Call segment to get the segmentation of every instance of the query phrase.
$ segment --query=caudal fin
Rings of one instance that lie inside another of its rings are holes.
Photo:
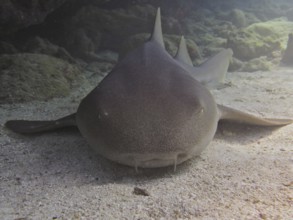
[[[223,83],[224,80],[226,76],[231,58],[232,58],[233,52],[231,49],[225,49],[215,55],[194,69],[194,73],[196,78],[201,82],[206,85],[208,85],[211,87],[218,84]]]
[[[220,120],[225,120],[234,121],[247,124],[263,126],[282,126],[287,125],[293,123],[293,119],[285,119],[265,118],[260,118],[250,114],[237,110],[225,106],[219,105],[218,106],[218,107],[220,115]]]
[[[72,126],[76,126],[75,113],[70,115],[69,115],[59,119],[50,121],[38,121],[18,120],[11,120],[6,122],[5,126],[9,129],[17,133],[27,134],[47,131],[54,130],[59,128]]]

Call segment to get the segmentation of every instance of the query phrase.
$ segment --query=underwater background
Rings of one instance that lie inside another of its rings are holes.
[[[120,165],[94,153],[77,129],[60,130],[43,134],[26,136],[11,132],[4,125],[7,120],[21,119],[28,120],[47,120],[59,118],[75,112],[80,102],[112,69],[119,60],[150,37],[157,7],[161,7],[163,35],[166,48],[172,56],[176,53],[181,35],[185,36],[190,56],[195,66],[205,61],[224,48],[231,48],[234,52],[224,86],[210,91],[218,104],[229,106],[261,117],[280,118],[293,118],[293,15],[293,0],[283,0],[126,0],[1,0],[0,7],[0,219],[8,220],[53,219],[61,220],[100,219],[251,219],[270,219],[291,220],[293,215],[292,204],[293,170],[292,166],[293,124],[276,129],[233,124],[220,124],[213,140],[200,156],[189,160],[177,167],[175,173],[173,167],[150,169],[139,169],[136,173],[134,168]]]
[[[282,59],[287,65],[291,64],[292,55],[288,54],[283,58],[288,40],[288,36],[293,30],[293,2],[288,0],[273,1],[269,0],[246,1],[238,0],[215,1],[211,0],[148,0],[135,1],[103,0],[85,0],[12,1],[6,0],[0,6],[0,103],[18,102],[36,99],[44,100],[53,97],[67,95],[72,87],[83,82],[83,73],[86,69],[89,73],[104,75],[112,69],[113,65],[127,53],[148,39],[151,31],[155,13],[157,7],[161,7],[163,32],[166,48],[171,55],[175,55],[181,34],[187,39],[187,46],[194,65],[199,64],[224,48],[232,48],[233,56],[228,71],[240,71],[251,72],[261,70],[270,70],[279,65]],[[34,81],[29,80],[34,77]]]

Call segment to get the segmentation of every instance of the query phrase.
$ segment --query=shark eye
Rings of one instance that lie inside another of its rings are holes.
[[[204,107],[200,107],[196,113],[197,114],[203,114],[204,112]]]

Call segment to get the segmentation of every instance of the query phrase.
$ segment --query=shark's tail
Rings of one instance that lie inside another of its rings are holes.
[[[7,128],[17,133],[27,134],[47,131],[54,130],[59,128],[73,126],[77,126],[76,123],[76,118],[75,120],[76,113],[69,115],[59,119],[50,121],[37,121],[19,120],[15,120],[7,121],[5,125]]]

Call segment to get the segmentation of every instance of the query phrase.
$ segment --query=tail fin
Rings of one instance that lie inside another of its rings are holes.
[[[219,105],[218,104],[218,108],[220,113],[220,120],[226,120],[235,121],[241,123],[263,126],[280,126],[287,125],[293,123],[293,119],[284,119],[264,118],[260,118],[253,115],[236,110],[225,106]]]
[[[17,133],[27,134],[47,131],[54,130],[59,128],[73,126],[77,126],[76,123],[75,117],[76,113],[69,115],[59,119],[50,121],[37,121],[19,120],[15,120],[7,121],[5,125],[7,128]]]
[[[224,81],[229,65],[231,57],[232,59],[233,51],[230,49],[224,49],[197,67],[196,68],[194,72],[199,81],[205,84],[217,84]]]

